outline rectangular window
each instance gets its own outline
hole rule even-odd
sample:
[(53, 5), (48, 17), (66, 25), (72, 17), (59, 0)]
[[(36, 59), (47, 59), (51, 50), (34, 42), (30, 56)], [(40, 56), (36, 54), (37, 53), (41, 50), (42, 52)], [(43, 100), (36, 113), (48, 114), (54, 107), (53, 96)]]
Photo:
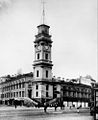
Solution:
[(38, 85), (36, 85), (36, 90), (38, 90)]
[(71, 92), (69, 92), (69, 96), (71, 96)]
[(46, 92), (46, 97), (49, 97), (48, 92)]
[(39, 77), (39, 71), (37, 69), (37, 77)]
[(11, 94), (11, 98), (13, 96), (12, 92)]
[(18, 84), (16, 84), (16, 89), (18, 89)]
[(19, 88), (21, 88), (21, 83), (19, 83)]
[(9, 92), (9, 99), (11, 95)]
[(48, 78), (48, 70), (46, 70), (46, 78)]
[(12, 86), (12, 91), (13, 89), (13, 84)]
[(14, 93), (14, 98), (15, 96), (15, 91)]
[(40, 59), (40, 54), (38, 53), (37, 55), (37, 59)]
[(7, 99), (8, 97), (8, 92), (6, 95)]
[(8, 86), (6, 86), (6, 91), (8, 91)]
[(23, 82), (22, 84), (22, 88), (24, 88), (25, 87), (25, 83)]
[(22, 97), (24, 97), (24, 91), (22, 91)]
[(11, 91), (12, 89), (12, 84), (11, 86)]
[(16, 92), (16, 96), (18, 97), (18, 92)]
[(6, 95), (5, 93), (5, 97), (6, 99)]
[(48, 53), (45, 54), (45, 59), (48, 60)]
[(46, 85), (46, 90), (49, 90), (49, 85)]
[(38, 92), (36, 92), (36, 97), (38, 97)]
[(21, 97), (21, 90), (19, 93), (19, 97)]

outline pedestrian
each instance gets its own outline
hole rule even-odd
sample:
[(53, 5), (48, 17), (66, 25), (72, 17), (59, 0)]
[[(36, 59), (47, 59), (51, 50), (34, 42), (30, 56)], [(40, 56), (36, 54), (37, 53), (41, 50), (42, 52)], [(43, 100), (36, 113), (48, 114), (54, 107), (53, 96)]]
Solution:
[(79, 107), (77, 107), (77, 113), (79, 113)]
[(55, 112), (57, 108), (57, 107), (55, 104)]
[(16, 110), (17, 106), (15, 103), (15, 108)]
[(16, 110), (17, 106), (16, 100), (14, 102), (15, 108)]
[(45, 105), (44, 109), (45, 114), (46, 113), (47, 107)]

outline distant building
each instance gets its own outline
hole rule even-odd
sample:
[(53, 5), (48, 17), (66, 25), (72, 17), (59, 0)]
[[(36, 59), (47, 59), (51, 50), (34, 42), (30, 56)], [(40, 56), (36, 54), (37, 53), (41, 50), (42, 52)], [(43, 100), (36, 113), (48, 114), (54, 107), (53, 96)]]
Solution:
[(91, 87), (92, 83), (96, 83), (96, 82), (90, 75), (86, 75), (88, 76), (82, 77), (81, 75), (79, 79), (80, 83), (88, 85), (90, 85)]

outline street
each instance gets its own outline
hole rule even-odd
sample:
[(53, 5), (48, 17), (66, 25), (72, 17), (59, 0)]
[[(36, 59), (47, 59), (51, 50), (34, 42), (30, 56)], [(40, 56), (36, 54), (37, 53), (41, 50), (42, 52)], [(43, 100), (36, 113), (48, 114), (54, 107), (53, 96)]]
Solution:
[(92, 116), (90, 116), (89, 111), (85, 109), (81, 109), (80, 112), (81, 113), (77, 113), (76, 109), (67, 110), (63, 110), (57, 109), (57, 111), (54, 111), (56, 110), (50, 108), (50, 109), (47, 110), (47, 114), (46, 112), (45, 114), (43, 108), (27, 108), (19, 107), (16, 109), (13, 107), (6, 107), (4, 108), (0, 108), (0, 120), (69, 120), (67, 119), (72, 120), (93, 120)]

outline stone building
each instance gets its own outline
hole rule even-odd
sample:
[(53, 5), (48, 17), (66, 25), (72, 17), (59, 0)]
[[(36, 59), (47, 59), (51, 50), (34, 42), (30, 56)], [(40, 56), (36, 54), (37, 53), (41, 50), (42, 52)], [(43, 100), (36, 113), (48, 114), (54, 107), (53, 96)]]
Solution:
[[(92, 86), (91, 86), (84, 84), (80, 83), (76, 82), (78, 83), (70, 82), (69, 80), (69, 82), (62, 80), (58, 80), (56, 79), (52, 81), (52, 85), (54, 86), (53, 89), (53, 96), (54, 100), (56, 98), (60, 98), (64, 105), (67, 107), (73, 106), (76, 107), (81, 105), (83, 107), (88, 107), (90, 105), (92, 94)], [(54, 102), (53, 104), (55, 104)]]
[(65, 106), (76, 106), (76, 107), (80, 105), (86, 107), (89, 105), (91, 99), (91, 95), (92, 87), (89, 85), (84, 84), (75, 82), (73, 82), (78, 80), (76, 79), (74, 79), (70, 81), (66, 81), (54, 78), (53, 79), (52, 72), (52, 65), (53, 67), (51, 56), (51, 52), (52, 44), (51, 35), (49, 34), (49, 30), (50, 26), (43, 24), (42, 24), (37, 27), (38, 29), (38, 33), (35, 37), (34, 46), (35, 52), (35, 56), (34, 60), (33, 65), (34, 72), (32, 73), (24, 74), (22, 75), (2, 77), (1, 79), (0, 86), (0, 99), (1, 103), (9, 104), (13, 104), (13, 100), (24, 100), (24, 98), (30, 98), (30, 99), (34, 104), (34, 101), (40, 105), (38, 106), (43, 106), (47, 103), (48, 106), (51, 106), (65, 104)]
[(14, 102), (12, 101), (16, 99), (19, 100), (23, 100), (21, 99), (27, 97), (31, 98), (32, 87), (33, 75), (32, 73), (27, 73), (29, 74), (26, 74), (14, 76), (10, 77), (12, 76), (1, 77), (0, 86), (0, 99), (1, 103), (4, 103), (8, 105), (11, 104), (14, 104), (11, 102)]

